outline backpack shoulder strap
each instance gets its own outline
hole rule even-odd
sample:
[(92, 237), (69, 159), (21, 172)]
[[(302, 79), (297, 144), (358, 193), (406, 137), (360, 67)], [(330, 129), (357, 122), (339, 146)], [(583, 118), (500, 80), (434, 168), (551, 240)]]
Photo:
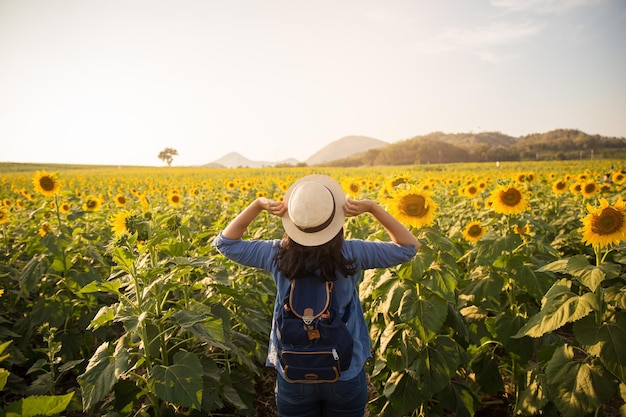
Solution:
[(331, 297), (331, 293), (333, 285), (333, 281), (320, 281), (318, 277), (308, 276), (293, 279), (291, 283), (288, 302), (288, 306), (294, 314), (305, 322), (305, 324), (309, 324), (326, 312), (330, 306)]

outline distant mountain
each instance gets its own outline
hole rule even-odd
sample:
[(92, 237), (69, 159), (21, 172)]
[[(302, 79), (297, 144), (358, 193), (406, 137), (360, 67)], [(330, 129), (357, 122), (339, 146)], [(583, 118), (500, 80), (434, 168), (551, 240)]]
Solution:
[(612, 158), (623, 159), (626, 155), (626, 137), (607, 137), (599, 135), (591, 135), (575, 129), (557, 129), (543, 133), (537, 133), (516, 138), (499, 132), (459, 133), (448, 133), (436, 132), (393, 143), (381, 148), (373, 149), (364, 153), (328, 162), (324, 165), (345, 167), (405, 165), (439, 163), (509, 161), (538, 160), (566, 160), (586, 158)]
[(251, 160), (236, 152), (231, 152), (216, 160), (208, 164), (203, 165), (203, 167), (220, 168), (230, 168), (245, 167), (254, 168), (269, 167), (279, 165), (296, 165), (300, 162), (293, 158), (290, 158), (285, 160), (272, 162)]
[(327, 145), (308, 158), (305, 162), (308, 165), (315, 165), (348, 157), (352, 155), (383, 147), (389, 145), (389, 143), (384, 141), (364, 136), (346, 136)]
[[(389, 143), (379, 140), (363, 136), (346, 136), (327, 145), (306, 160), (306, 165), (314, 165), (350, 156), (389, 145)], [(301, 162), (293, 158), (272, 162), (251, 160), (236, 152), (232, 152), (225, 155), (219, 159), (207, 164), (202, 167), (219, 168), (231, 168), (242, 167), (257, 168), (284, 165), (298, 166)]]

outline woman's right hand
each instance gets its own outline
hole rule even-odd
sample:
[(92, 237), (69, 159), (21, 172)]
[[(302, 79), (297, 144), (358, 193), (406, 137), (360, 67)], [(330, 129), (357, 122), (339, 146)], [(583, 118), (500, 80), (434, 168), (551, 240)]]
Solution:
[(359, 215), (367, 212), (371, 212), (372, 207), (375, 203), (371, 200), (366, 199), (360, 200), (354, 200), (347, 197), (344, 207), (344, 214), (348, 217), (358, 216)]

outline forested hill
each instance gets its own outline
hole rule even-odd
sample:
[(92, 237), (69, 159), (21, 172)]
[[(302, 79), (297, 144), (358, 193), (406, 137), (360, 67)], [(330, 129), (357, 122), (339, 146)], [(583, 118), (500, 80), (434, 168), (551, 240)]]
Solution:
[(436, 132), (393, 143), (387, 146), (370, 150), (324, 164), (328, 166), (339, 166), (343, 167), (385, 165), (406, 165), (436, 163), (513, 161), (534, 160), (561, 160), (591, 158), (598, 159), (603, 158), (626, 159), (626, 138), (609, 137), (588, 134), (578, 130), (560, 129), (548, 132), (516, 137), (509, 136), (498, 132), (462, 133), (451, 134)]

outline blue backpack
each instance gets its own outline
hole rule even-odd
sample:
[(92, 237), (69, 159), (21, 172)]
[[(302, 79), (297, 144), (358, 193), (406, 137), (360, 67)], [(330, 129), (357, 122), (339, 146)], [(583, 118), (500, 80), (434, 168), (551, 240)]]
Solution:
[(337, 303), (333, 296), (333, 281), (321, 281), (319, 277), (306, 276), (291, 280), (289, 292), (285, 296), (277, 316), (278, 353), (286, 380), (293, 382), (336, 382), (342, 372), (349, 368), (353, 351), (353, 339), (346, 326), (350, 309), (350, 303), (346, 308), (346, 313), (340, 317)]

